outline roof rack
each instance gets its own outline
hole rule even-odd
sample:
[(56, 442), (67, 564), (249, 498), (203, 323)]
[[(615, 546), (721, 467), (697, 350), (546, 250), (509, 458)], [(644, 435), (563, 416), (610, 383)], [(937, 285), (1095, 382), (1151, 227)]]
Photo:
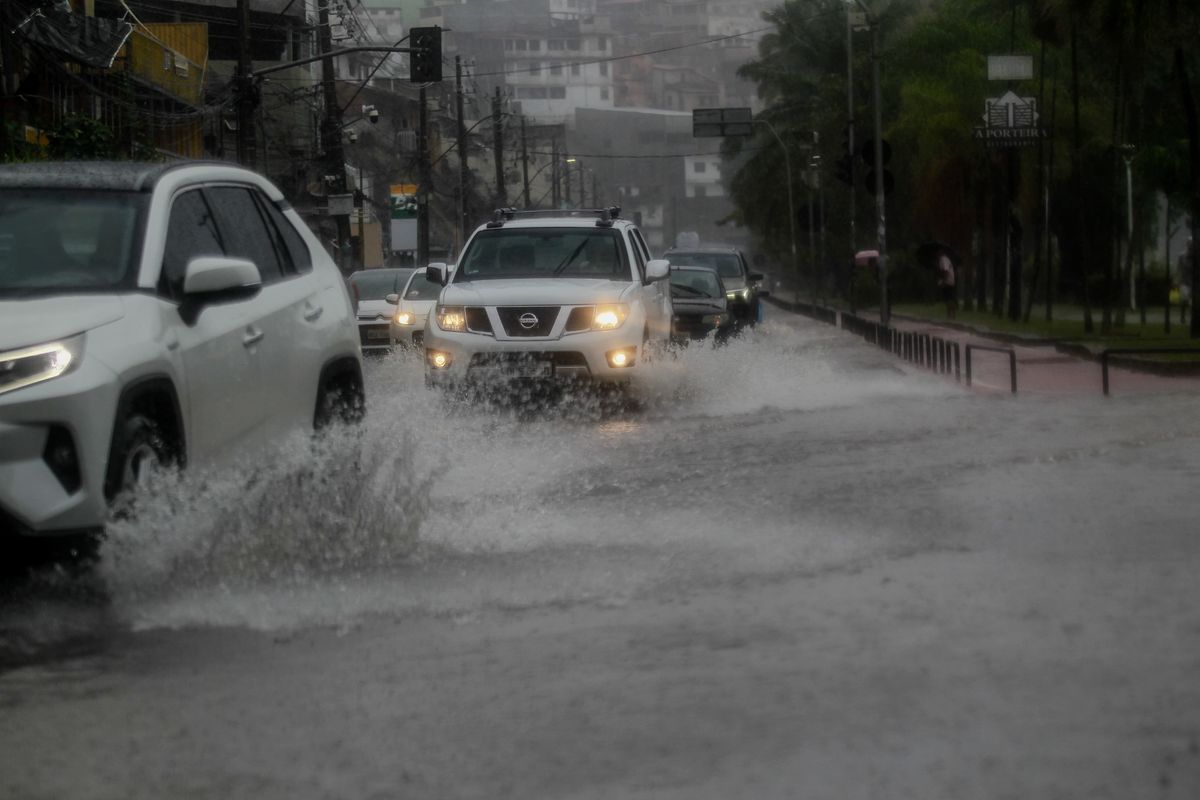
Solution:
[(617, 205), (604, 208), (588, 209), (518, 209), (513, 207), (499, 208), (494, 210), (491, 221), (485, 227), (492, 228), (504, 227), (505, 222), (520, 218), (555, 217), (597, 217), (597, 226), (610, 228), (614, 220), (620, 217), (621, 208)]

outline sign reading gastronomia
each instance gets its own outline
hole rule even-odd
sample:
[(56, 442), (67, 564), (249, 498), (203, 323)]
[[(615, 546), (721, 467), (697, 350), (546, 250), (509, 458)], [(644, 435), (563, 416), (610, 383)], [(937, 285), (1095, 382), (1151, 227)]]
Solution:
[(1048, 134), (1039, 124), (1040, 117), (1037, 111), (1037, 100), (1033, 97), (1021, 97), (1011, 90), (997, 98), (990, 98), (985, 101), (985, 112), (982, 118), (984, 125), (973, 128), (973, 139), (983, 142), (986, 147), (1018, 147), (1036, 143), (1041, 140), (1048, 138)]

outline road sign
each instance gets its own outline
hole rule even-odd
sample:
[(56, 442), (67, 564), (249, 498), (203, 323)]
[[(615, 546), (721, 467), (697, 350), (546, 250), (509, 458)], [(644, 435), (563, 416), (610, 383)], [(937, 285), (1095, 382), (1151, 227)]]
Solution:
[(693, 110), (693, 136), (698, 138), (736, 136), (753, 136), (753, 116), (751, 108), (736, 108), (719, 108), (697, 109)]
[(988, 55), (987, 60), (987, 73), (988, 80), (1001, 80), (1005, 81), (1028, 80), (1033, 79), (1033, 55)]
[(1040, 117), (1037, 111), (1037, 99), (1033, 97), (1020, 97), (1011, 90), (997, 98), (988, 98), (985, 102), (984, 125), (975, 127), (972, 132), (973, 139), (983, 142), (986, 147), (1016, 147), (1030, 145), (1048, 137), (1047, 131), (1039, 126)]
[(336, 194), (328, 196), (328, 213), (332, 216), (348, 216), (354, 211), (354, 196), (351, 192), (344, 194)]

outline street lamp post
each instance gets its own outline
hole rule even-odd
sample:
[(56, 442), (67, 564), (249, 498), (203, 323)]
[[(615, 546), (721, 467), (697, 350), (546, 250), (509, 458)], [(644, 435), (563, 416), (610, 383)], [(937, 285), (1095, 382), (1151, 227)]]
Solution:
[[(1127, 222), (1127, 252), (1132, 250), (1133, 243), (1132, 237), (1133, 231), (1132, 173), (1132, 163), (1136, 153), (1136, 146), (1131, 144), (1125, 144), (1118, 148), (1125, 165), (1127, 196), (1126, 210)], [(1138, 309), (1137, 296), (1137, 286), (1132, 268), (1130, 268), (1130, 310)], [(1141, 323), (1145, 325), (1145, 311), (1142, 307)], [(1144, 275), (1138, 277), (1144, 278)]]
[(871, 33), (871, 49), (874, 132), (874, 159), (875, 193), (877, 212), (877, 235), (878, 267), (880, 286), (880, 314), (882, 325), (887, 326), (890, 322), (890, 308), (887, 285), (888, 281), (886, 239), (886, 200), (884, 192), (882, 117), (879, 58), (879, 29), (878, 20), (873, 16), (863, 0), (852, 0), (862, 10)]
[(795, 217), (792, 180), (792, 173), (789, 150), (769, 120), (759, 119), (754, 121), (765, 125), (777, 141), (782, 149), (785, 160), (786, 180), (788, 207), (788, 215), (792, 264), (796, 279), (796, 288), (795, 292), (797, 301), (801, 282), (795, 228)]

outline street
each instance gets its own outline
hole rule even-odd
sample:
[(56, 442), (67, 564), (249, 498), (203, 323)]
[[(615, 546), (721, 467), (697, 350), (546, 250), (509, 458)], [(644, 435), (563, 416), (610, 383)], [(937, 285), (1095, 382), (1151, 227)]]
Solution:
[(1167, 391), (1114, 396), (980, 393), (898, 361), (854, 335), (771, 308), (759, 329), (724, 348), (693, 347), (671, 359), (621, 407), (569, 400), (542, 409), (446, 404), (424, 387), (421, 362), (398, 355), (367, 364), (368, 422), (316, 450), (300, 439), (211, 472), (168, 479), (137, 520), (116, 524), (91, 575), (49, 573), (5, 588), (0, 608), (0, 798), (838, 798), (1192, 798), (1200, 796), (1200, 560), (1195, 489), (1200, 473), (1195, 393)]

